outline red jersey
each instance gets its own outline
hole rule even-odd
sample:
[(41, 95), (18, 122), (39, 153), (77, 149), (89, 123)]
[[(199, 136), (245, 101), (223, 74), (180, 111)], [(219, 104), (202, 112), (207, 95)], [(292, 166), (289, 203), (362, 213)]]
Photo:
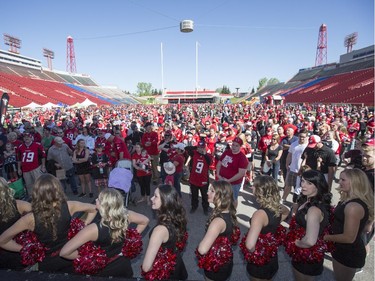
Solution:
[[(192, 168), (190, 173), (189, 182), (194, 185), (200, 187), (208, 185), (209, 181), (209, 164), (212, 160), (212, 157), (210, 154), (206, 154), (206, 156), (196, 151), (194, 151), (194, 153), (192, 157)], [(207, 161), (206, 157), (210, 157), (211, 161)]]
[(73, 128), (71, 129), (66, 129), (64, 133), (64, 135), (72, 141), (73, 141), (78, 134), (79, 133), (77, 128)]
[(41, 165), (42, 161), (42, 159), (47, 157), (46, 156), (45, 151), (43, 147), (40, 143), (33, 142), (28, 146), (24, 143), (23, 143), (18, 147), (17, 152), (17, 161), (21, 162), (22, 173), (23, 172), (29, 172), (36, 169), (37, 168)]
[[(158, 142), (159, 140), (158, 133), (152, 131), (150, 132), (145, 132), (142, 137), (141, 142), (143, 148), (145, 148), (149, 155), (157, 155), (159, 154), (158, 147)], [(147, 146), (146, 144), (147, 142)]]
[[(231, 179), (232, 177), (238, 173), (239, 169), (247, 169), (248, 165), (248, 161), (245, 155), (241, 152), (237, 153), (238, 154), (233, 154), (232, 150), (226, 150), (223, 154), (220, 159), (221, 163), (221, 166), (219, 175), (227, 179)], [(236, 184), (240, 184), (242, 182), (242, 178), (239, 179), (233, 182), (231, 182), (232, 185)]]

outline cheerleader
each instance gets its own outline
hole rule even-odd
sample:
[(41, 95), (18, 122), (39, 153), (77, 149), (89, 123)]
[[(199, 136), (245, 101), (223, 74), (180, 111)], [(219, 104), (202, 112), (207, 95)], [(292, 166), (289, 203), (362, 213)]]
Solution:
[[(71, 262), (59, 257), (60, 249), (65, 245), (68, 240), (68, 236), (72, 215), (78, 212), (87, 212), (85, 224), (90, 223), (94, 218), (97, 212), (96, 211), (95, 205), (74, 201), (67, 201), (66, 197), (60, 182), (57, 178), (50, 174), (42, 174), (36, 181), (32, 189), (32, 212), (23, 216), (0, 236), (0, 247), (8, 251), (21, 252), (21, 257), (30, 260), (31, 255), (37, 255), (39, 270), (46, 272), (73, 272), (73, 268)], [(13, 240), (14, 236), (26, 230), (33, 231), (38, 243), (31, 243), (31, 241), (24, 246)], [(29, 244), (36, 245), (33, 247)]]
[(364, 172), (358, 169), (347, 169), (340, 173), (339, 190), (341, 194), (340, 201), (334, 211), (334, 220), (332, 226), (333, 235), (325, 235), (323, 240), (335, 242), (335, 250), (332, 254), (332, 262), (335, 279), (339, 281), (346, 281), (352, 280), (358, 268), (362, 268), (365, 264), (366, 256), (365, 244), (361, 236), (367, 231), (367, 235), (371, 231), (374, 218), (374, 196), (372, 188), (367, 176)]
[[(25, 201), (17, 200), (13, 199), (13, 190), (9, 187), (7, 182), (4, 178), (0, 177), (0, 235), (16, 222), (22, 215), (26, 213), (31, 211), (31, 204)], [(18, 252), (14, 252), (5, 250), (1, 250), (0, 259), (0, 269), (6, 269), (21, 270), (26, 267), (21, 263), (21, 257)]]
[[(223, 281), (228, 279), (231, 274), (233, 266), (233, 254), (231, 246), (231, 237), (235, 232), (235, 228), (237, 225), (236, 210), (234, 204), (232, 185), (226, 181), (221, 180), (219, 181), (214, 181), (210, 186), (208, 190), (208, 202), (216, 205), (206, 225), (206, 233), (202, 241), (200, 242), (196, 253), (198, 257), (198, 266), (204, 269), (205, 276), (205, 280)], [(220, 253), (220, 256), (215, 256), (214, 251), (216, 254)], [(215, 250), (221, 248), (222, 252)]]
[(151, 199), (152, 204), (151, 208), (157, 212), (157, 225), (151, 230), (149, 242), (141, 268), (143, 277), (147, 280), (167, 280), (171, 279), (186, 280), (188, 276), (185, 266), (177, 246), (184, 240), (186, 233), (186, 213), (179, 195), (174, 187), (165, 184), (158, 186), (155, 190), (154, 195)]
[[(137, 231), (140, 235), (148, 225), (149, 219), (145, 216), (125, 209), (123, 204), (124, 200), (120, 192), (115, 189), (110, 188), (102, 191), (96, 200), (96, 206), (101, 217), (100, 221), (90, 224), (83, 229), (66, 244), (60, 251), (60, 256), (70, 260), (76, 260), (75, 272), (85, 274), (89, 273), (101, 276), (113, 276), (130, 278), (134, 276), (129, 257), (121, 254), (126, 236), (126, 231), (130, 223), (137, 223)], [(95, 261), (95, 257), (84, 257), (85, 252), (80, 252), (80, 247), (90, 241), (94, 242), (94, 245), (98, 246), (105, 251), (105, 255), (109, 259), (107, 264), (103, 263), (106, 266), (102, 268), (93, 268), (94, 272), (88, 272), (82, 264), (86, 261), (92, 265)]]
[(285, 249), (292, 259), (293, 272), (296, 280), (307, 281), (312, 280), (323, 272), (324, 253), (328, 250), (327, 245), (323, 240), (323, 236), (328, 230), (330, 218), (330, 206), (332, 195), (329, 191), (329, 187), (325, 178), (321, 172), (313, 170), (309, 170), (302, 173), (301, 186), (302, 195), (297, 212), (295, 216), (290, 223), (289, 232), (286, 238)]
[(260, 206), (254, 213), (250, 221), (250, 228), (247, 235), (243, 239), (240, 245), (242, 251), (247, 262), (247, 271), (252, 281), (265, 280), (271, 280), (278, 271), (278, 257), (277, 253), (279, 245), (282, 243), (282, 235), (278, 236), (277, 232), (283, 229), (279, 223), (288, 216), (289, 210), (280, 203), (280, 195), (277, 183), (271, 176), (259, 176), (254, 179), (253, 193)]

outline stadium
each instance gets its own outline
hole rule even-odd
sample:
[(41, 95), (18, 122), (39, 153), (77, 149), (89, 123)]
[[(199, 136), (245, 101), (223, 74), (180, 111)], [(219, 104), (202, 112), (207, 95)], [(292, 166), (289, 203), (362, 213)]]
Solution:
[[(41, 60), (18, 54), (17, 39), (8, 35), (4, 35), (6, 45), (10, 46), (9, 51), (0, 49), (0, 91), (8, 93), (10, 98), (9, 104), (10, 108), (48, 108), (64, 106), (75, 107), (127, 104), (135, 104), (139, 102), (121, 89), (114, 87), (105, 87), (98, 85), (90, 75), (75, 73), (74, 68), (70, 72), (55, 70), (42, 66)], [(251, 94), (247, 94), (239, 100), (250, 103), (259, 102), (270, 104), (286, 103), (291, 104), (298, 103), (345, 104), (374, 106), (374, 45), (357, 50), (351, 51), (345, 54), (341, 55), (338, 63), (329, 63), (298, 70), (296, 74), (286, 82), (266, 86)], [(215, 103), (232, 98), (234, 95), (227, 95), (204, 89), (197, 91), (166, 91), (161, 97), (157, 97), (156, 102), (161, 104), (172, 103)], [(67, 53), (72, 52), (74, 55), (74, 45), (69, 46), (69, 42), (73, 44), (72, 37), (67, 37), (68, 44)], [(72, 67), (75, 63), (75, 58), (73, 55), (68, 62)], [(51, 54), (45, 49), (45, 55), (50, 63)]]

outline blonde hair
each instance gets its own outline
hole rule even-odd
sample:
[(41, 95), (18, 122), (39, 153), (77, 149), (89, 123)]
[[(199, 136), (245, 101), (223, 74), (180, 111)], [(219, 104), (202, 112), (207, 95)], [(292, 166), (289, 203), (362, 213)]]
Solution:
[(98, 210), (102, 218), (101, 219), (100, 224), (105, 226), (109, 228), (110, 230), (112, 242), (119, 242), (123, 237), (124, 239), (125, 232), (128, 226), (128, 213), (124, 206), (124, 198), (118, 190), (111, 188), (107, 188), (100, 193), (98, 197), (100, 204)]
[(371, 184), (366, 174), (361, 170), (357, 168), (352, 169), (346, 169), (342, 172), (349, 178), (350, 184), (350, 193), (345, 192), (341, 192), (340, 200), (344, 201), (357, 198), (363, 201), (367, 205), (369, 213), (369, 221), (374, 221), (374, 194), (372, 189)]
[(17, 211), (16, 205), (14, 203), (14, 197), (13, 199), (14, 191), (9, 186), (7, 182), (4, 178), (0, 177), (0, 221), (5, 223), (9, 221), (9, 219), (13, 218)]
[(269, 209), (274, 212), (276, 217), (281, 214), (281, 208), (280, 199), (281, 199), (277, 183), (271, 176), (265, 176), (257, 176), (254, 180), (254, 193), (256, 200), (260, 205), (262, 207)]

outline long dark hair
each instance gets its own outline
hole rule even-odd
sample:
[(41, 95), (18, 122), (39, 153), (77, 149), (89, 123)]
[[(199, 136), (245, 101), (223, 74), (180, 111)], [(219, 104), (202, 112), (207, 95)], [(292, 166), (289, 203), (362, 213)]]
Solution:
[[(306, 211), (310, 206), (316, 206), (322, 204), (324, 204), (327, 210), (330, 211), (330, 206), (332, 198), (332, 194), (329, 190), (329, 186), (324, 176), (324, 174), (319, 171), (313, 170), (308, 170), (304, 172), (303, 171), (302, 178), (306, 181), (307, 181), (315, 185), (318, 191), (316, 195), (309, 200), (305, 207)], [(299, 203), (301, 204), (307, 201), (307, 197), (303, 195), (302, 195), (301, 199)]]
[(180, 198), (175, 188), (168, 184), (164, 184), (158, 186), (161, 202), (161, 207), (157, 210), (158, 218), (158, 223), (167, 226), (165, 227), (172, 226), (175, 228), (177, 241), (181, 241), (186, 231), (186, 227), (187, 221), (186, 216), (186, 212), (183, 206)]

